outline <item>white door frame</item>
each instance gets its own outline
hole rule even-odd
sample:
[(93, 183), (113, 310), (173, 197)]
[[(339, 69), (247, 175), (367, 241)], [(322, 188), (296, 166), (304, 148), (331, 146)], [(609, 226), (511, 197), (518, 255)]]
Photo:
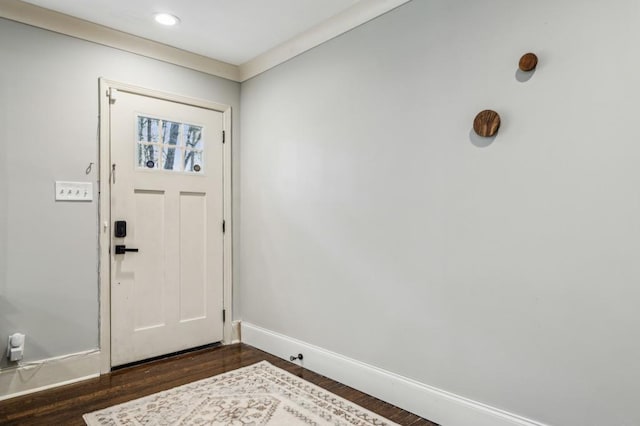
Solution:
[(110, 93), (114, 93), (117, 103), (117, 91), (125, 92), (165, 100), (217, 111), (223, 113), (223, 129), (225, 133), (225, 142), (223, 146), (223, 211), (226, 228), (223, 237), (224, 242), (223, 255), (223, 308), (226, 313), (226, 320), (223, 325), (223, 344), (229, 344), (234, 340), (232, 326), (232, 281), (232, 223), (231, 146), (231, 106), (167, 93), (100, 78), (99, 83), (99, 192), (99, 311), (100, 369), (101, 374), (111, 371), (111, 302), (110, 297), (111, 275), (111, 262), (109, 250), (111, 244), (112, 222), (110, 207), (111, 195), (110, 175), (111, 171), (110, 150)]

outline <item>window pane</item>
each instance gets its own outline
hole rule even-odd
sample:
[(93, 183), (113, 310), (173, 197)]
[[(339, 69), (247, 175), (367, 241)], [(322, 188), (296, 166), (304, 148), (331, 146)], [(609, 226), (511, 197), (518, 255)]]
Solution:
[(167, 121), (162, 121), (162, 140), (163, 144), (177, 146), (179, 141), (180, 127), (180, 123), (178, 123)]
[(203, 172), (204, 166), (203, 162), (204, 152), (203, 127), (195, 125), (138, 115), (136, 126), (137, 135), (136, 150), (136, 161), (139, 168), (179, 172), (199, 173)]
[(182, 154), (182, 149), (173, 147), (168, 145), (163, 145), (163, 169), (168, 170), (180, 171), (182, 162), (181, 160)]
[(136, 151), (137, 163), (138, 167), (147, 168), (158, 168), (158, 159), (159, 149), (157, 145), (153, 145), (137, 144)]
[(137, 124), (138, 141), (143, 142), (158, 142), (159, 140), (160, 120), (147, 117), (138, 116), (138, 126)]
[(203, 160), (203, 151), (186, 151), (185, 156), (185, 168), (184, 168), (186, 172), (203, 172), (204, 167)]
[(202, 127), (188, 124), (184, 124), (185, 145), (187, 149), (203, 150)]

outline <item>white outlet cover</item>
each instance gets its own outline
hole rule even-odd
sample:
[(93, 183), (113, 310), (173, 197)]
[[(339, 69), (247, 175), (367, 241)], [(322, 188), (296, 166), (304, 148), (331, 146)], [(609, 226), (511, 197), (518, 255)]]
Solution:
[(56, 201), (93, 201), (93, 184), (90, 182), (81, 182), (55, 181), (55, 197)]

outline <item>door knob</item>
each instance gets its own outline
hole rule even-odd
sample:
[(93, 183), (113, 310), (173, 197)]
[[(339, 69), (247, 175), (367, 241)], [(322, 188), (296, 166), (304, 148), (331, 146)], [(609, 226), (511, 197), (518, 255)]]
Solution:
[(116, 245), (115, 248), (115, 254), (125, 254), (125, 252), (137, 252), (140, 250), (137, 248), (126, 248), (126, 246), (124, 245)]

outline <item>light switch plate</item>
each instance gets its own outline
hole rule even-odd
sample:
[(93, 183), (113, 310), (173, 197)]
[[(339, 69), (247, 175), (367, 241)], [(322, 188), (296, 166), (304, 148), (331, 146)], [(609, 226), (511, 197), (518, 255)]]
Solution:
[(79, 182), (57, 181), (55, 183), (55, 196), (56, 201), (93, 201), (93, 186), (91, 182)]

